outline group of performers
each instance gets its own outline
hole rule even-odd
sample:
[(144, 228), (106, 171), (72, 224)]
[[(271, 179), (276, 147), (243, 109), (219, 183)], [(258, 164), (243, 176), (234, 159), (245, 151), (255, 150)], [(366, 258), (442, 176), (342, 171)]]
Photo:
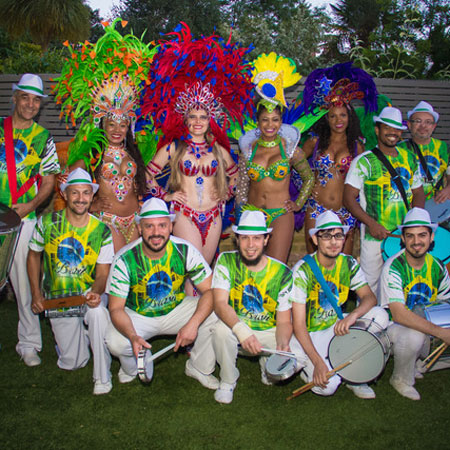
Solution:
[[(70, 147), (67, 165), (61, 173), (55, 146), (49, 132), (35, 122), (44, 94), (42, 81), (37, 75), (25, 74), (13, 88), (14, 113), (0, 122), (0, 143), (5, 154), (0, 173), (3, 185), (0, 201), (17, 212), (23, 221), (10, 274), (19, 309), (18, 352), (27, 366), (39, 366), (42, 345), (39, 320), (47, 299), (83, 293), (87, 302), (73, 316), (70, 308), (63, 308), (50, 319), (57, 346), (59, 367), (71, 371), (88, 364), (90, 345), (94, 362), (94, 395), (106, 394), (112, 390), (111, 354), (120, 360), (119, 381), (126, 384), (137, 378), (139, 357), (152, 347), (147, 340), (160, 335), (176, 335), (174, 351), (191, 346), (184, 373), (214, 391), (217, 403), (231, 403), (239, 374), (236, 363), (239, 352), (260, 357), (262, 383), (275, 383), (266, 369), (267, 352), (286, 352), (295, 358), (295, 371), (321, 395), (333, 395), (341, 381), (328, 360), (328, 346), (333, 337), (346, 335), (360, 318), (374, 322), (391, 339), (395, 365), (390, 384), (403, 396), (416, 400), (421, 398), (414, 385), (430, 334), (450, 345), (450, 330), (420, 316), (417, 310), (450, 300), (450, 279), (444, 263), (430, 254), (437, 226), (424, 208), (426, 198), (440, 204), (450, 200), (449, 152), (445, 143), (431, 137), (440, 115), (424, 100), (407, 114), (412, 139), (401, 143), (403, 124), (401, 112), (392, 106), (381, 107), (374, 82), (365, 72), (345, 64), (312, 72), (306, 79), (302, 102), (289, 109), (282, 90), (300, 80), (293, 61), (273, 54), (260, 56), (251, 64), (244, 59), (248, 50), (214, 35), (194, 40), (184, 23), (153, 49), (132, 35), (120, 36), (114, 22), (96, 44), (86, 43), (74, 49), (54, 89), (65, 117), (82, 123)], [(308, 255), (290, 269), (287, 265), (297, 216), (303, 216)], [(233, 201), (236, 250), (217, 254), (218, 244)], [(50, 195), (56, 183), (66, 207), (36, 218), (36, 208)], [(384, 263), (380, 243), (398, 228), (404, 248)], [(376, 397), (372, 388), (365, 383), (346, 383), (356, 396), (367, 399)], [(355, 229), (361, 223), (361, 263), (351, 256)], [(348, 314), (341, 312), (351, 290), (357, 295), (356, 308)], [(363, 100), (364, 127), (352, 105), (355, 100)], [(363, 129), (369, 133), (376, 149), (365, 151)], [(231, 151), (228, 135), (239, 138), (240, 153)], [(312, 126), (313, 133), (301, 142), (301, 131)], [(254, 90), (262, 97), (253, 107)], [(219, 379), (212, 375), (219, 364)]]

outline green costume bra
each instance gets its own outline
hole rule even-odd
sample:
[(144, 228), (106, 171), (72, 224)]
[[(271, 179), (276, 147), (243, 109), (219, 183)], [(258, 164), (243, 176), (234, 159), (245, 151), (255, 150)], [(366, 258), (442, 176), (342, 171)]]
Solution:
[(254, 181), (258, 182), (267, 177), (269, 177), (275, 180), (281, 180), (288, 176), (290, 172), (290, 165), (289, 160), (286, 156), (282, 145), (280, 142), (280, 151), (283, 158), (273, 163), (268, 167), (266, 168), (258, 164), (252, 162), (253, 159), (259, 145), (256, 145), (247, 164), (247, 173), (250, 179)]

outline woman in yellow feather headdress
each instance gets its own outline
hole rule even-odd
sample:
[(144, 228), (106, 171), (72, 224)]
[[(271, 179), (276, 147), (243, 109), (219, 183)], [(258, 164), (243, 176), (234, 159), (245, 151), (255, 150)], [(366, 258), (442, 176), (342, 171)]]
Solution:
[[(237, 191), (237, 202), (242, 210), (260, 210), (266, 215), (266, 221), (273, 229), (272, 235), (265, 253), (285, 263), (288, 258), (294, 231), (294, 213), (300, 210), (311, 192), (313, 181), (313, 175), (301, 149), (297, 147), (301, 135), (297, 128), (282, 123), (282, 109), (287, 106), (284, 96), (284, 88), (294, 85), (301, 77), (296, 71), (296, 67), (293, 61), (272, 52), (268, 55), (262, 54), (253, 62), (254, 70), (253, 80), (257, 92), (262, 97), (257, 106), (257, 128), (248, 132), (239, 139), (241, 153), (240, 166), (241, 174)], [(289, 187), (292, 167), (300, 174), (303, 183), (298, 198), (294, 201), (290, 200)]]

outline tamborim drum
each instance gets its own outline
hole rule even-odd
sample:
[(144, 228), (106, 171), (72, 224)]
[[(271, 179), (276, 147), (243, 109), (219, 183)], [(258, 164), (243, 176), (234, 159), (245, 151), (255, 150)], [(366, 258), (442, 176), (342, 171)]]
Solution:
[(277, 354), (272, 354), (267, 360), (265, 368), (266, 373), (268, 377), (275, 381), (281, 381), (289, 378), (295, 374), (297, 370), (297, 359)]
[(333, 368), (337, 367), (345, 362), (352, 361), (352, 363), (337, 372), (345, 380), (351, 383), (367, 383), (377, 378), (383, 371), (390, 354), (391, 344), (386, 332), (376, 323), (371, 320), (359, 318), (349, 330), (348, 334), (341, 336), (334, 336), (329, 345), (328, 352), (328, 356), (330, 363)]
[[(450, 231), (447, 230), (439, 226), (435, 233), (435, 245), (433, 249), (430, 253), (434, 256), (442, 261), (446, 266), (450, 261)], [(396, 237), (389, 236), (383, 241), (381, 246), (383, 257), (385, 261), (392, 256), (401, 250), (400, 244), (401, 240), (400, 238), (401, 233), (399, 229), (391, 233), (400, 237)]]
[[(5, 286), (9, 273), (13, 259), (18, 238), (21, 222), (19, 215), (13, 210), (5, 205), (0, 203), (0, 290)], [(26, 270), (25, 266), (22, 270)]]
[(137, 364), (138, 370), (138, 375), (141, 381), (145, 383), (148, 383), (153, 379), (154, 365), (151, 351), (148, 349), (142, 349), (138, 354)]

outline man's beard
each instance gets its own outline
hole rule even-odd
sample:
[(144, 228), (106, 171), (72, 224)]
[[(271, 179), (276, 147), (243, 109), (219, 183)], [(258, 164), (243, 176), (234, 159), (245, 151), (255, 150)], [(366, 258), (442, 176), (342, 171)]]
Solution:
[(80, 206), (84, 204), (85, 208), (82, 212), (78, 212), (76, 209), (69, 206), (68, 206), (72, 213), (78, 216), (82, 216), (89, 212), (90, 204), (91, 203), (85, 202), (76, 202), (75, 204), (74, 202), (74, 207)]
[(255, 259), (247, 259), (242, 253), (240, 249), (240, 247), (238, 247), (239, 254), (243, 263), (247, 266), (251, 266), (250, 267), (258, 265), (258, 264), (261, 260), (264, 254), (264, 250), (261, 251), (260, 254), (257, 255)]
[(416, 259), (420, 259), (425, 256), (428, 251), (429, 251), (431, 244), (430, 242), (430, 245), (424, 250), (420, 253), (417, 253), (417, 251), (414, 253), (411, 251), (405, 248), (405, 249), (410, 256)]
[[(151, 251), (156, 253), (162, 250), (167, 244), (170, 238), (170, 235), (169, 235), (166, 240), (165, 239), (159, 247), (153, 247), (147, 240), (143, 239), (142, 240), (143, 244)], [(156, 236), (151, 236), (151, 238), (159, 238), (164, 239), (164, 236), (158, 235)]]

